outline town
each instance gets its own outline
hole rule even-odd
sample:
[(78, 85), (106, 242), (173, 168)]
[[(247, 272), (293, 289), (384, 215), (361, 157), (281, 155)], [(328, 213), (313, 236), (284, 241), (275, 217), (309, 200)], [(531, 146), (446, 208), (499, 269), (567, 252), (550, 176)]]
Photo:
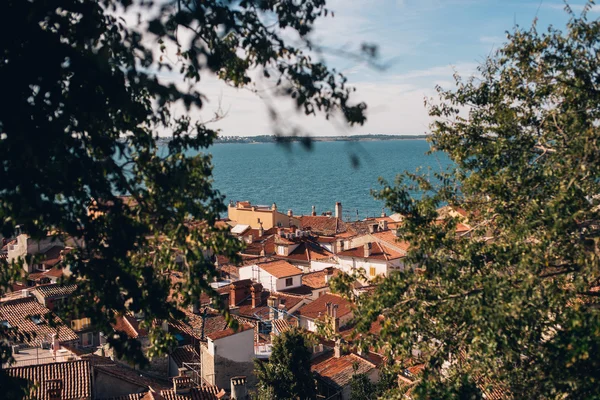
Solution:
[[(399, 270), (412, 268), (403, 261), (409, 245), (396, 239), (396, 230), (403, 218), (396, 214), (354, 221), (343, 221), (342, 203), (335, 203), (334, 210), (318, 214), (314, 206), (311, 215), (295, 215), (292, 210), (281, 212), (276, 204), (265, 206), (239, 201), (228, 205), (228, 217), (217, 221), (217, 225), (228, 229), (230, 234), (245, 244), (239, 265), (221, 256), (213, 257), (221, 279), (211, 283), (220, 299), (203, 295), (198, 305), (182, 310), (186, 318), (159, 322), (164, 330), (175, 334), (179, 345), (165, 357), (153, 359), (148, 369), (140, 370), (114, 357), (104, 337), (113, 333), (95, 331), (86, 317), (61, 320), (52, 310), (69, 302), (77, 284), (62, 285), (61, 277), (69, 272), (62, 262), (64, 255), (77, 246), (75, 241), (60, 242), (53, 234), (43, 241), (32, 241), (25, 233), (5, 242), (1, 255), (11, 262), (37, 255), (35, 264), (23, 263), (26, 279), (13, 285), (12, 291), (0, 299), (0, 322), (6, 328), (16, 328), (26, 336), (11, 343), (13, 362), (2, 366), (9, 375), (30, 380), (38, 384), (39, 398), (118, 399), (176, 398), (211, 399), (245, 399), (255, 388), (254, 359), (270, 359), (273, 338), (292, 329), (313, 333), (318, 340), (311, 349), (311, 369), (317, 378), (319, 399), (350, 399), (350, 379), (357, 373), (364, 374), (375, 384), (386, 360), (383, 352), (376, 348), (364, 353), (353, 344), (353, 302), (329, 289), (331, 280), (342, 274), (363, 273), (354, 285), (354, 296), (368, 295), (379, 279)], [(140, 325), (143, 315), (126, 314), (117, 316), (113, 329), (139, 341), (147, 347), (148, 334)], [(469, 235), (470, 229), (464, 210), (447, 206), (439, 211), (440, 218), (459, 218), (456, 235)], [(398, 375), (398, 383), (409, 388), (418, 378), (421, 365), (416, 353), (410, 367)], [(219, 307), (213, 307), (220, 302), (239, 324), (235, 329), (229, 326)], [(370, 332), (376, 336), (382, 324), (374, 323)], [(172, 280), (184, 279), (177, 273), (173, 272)]]

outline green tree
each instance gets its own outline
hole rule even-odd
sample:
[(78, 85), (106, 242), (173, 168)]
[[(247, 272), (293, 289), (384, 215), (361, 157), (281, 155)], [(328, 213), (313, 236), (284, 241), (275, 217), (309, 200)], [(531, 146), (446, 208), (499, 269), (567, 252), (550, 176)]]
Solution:
[[(1, 107), (0, 112), (0, 230), (3, 237), (13, 237), (18, 229), (36, 240), (52, 232), (84, 244), (68, 254), (66, 261), (79, 285), (71, 312), (85, 312), (98, 331), (110, 332), (115, 313), (133, 312), (144, 315), (142, 326), (148, 329), (151, 340), (150, 357), (163, 353), (175, 340), (153, 321), (182, 317), (177, 307), (192, 305), (203, 292), (215, 294), (207, 282), (217, 274), (208, 255), (223, 254), (235, 260), (241, 245), (213, 223), (225, 209), (222, 195), (212, 187), (210, 155), (205, 152), (217, 133), (186, 113), (204, 106), (201, 73), (210, 73), (239, 88), (253, 84), (252, 72), (272, 79), (278, 96), (294, 99), (299, 110), (307, 114), (342, 115), (349, 124), (363, 123), (365, 104), (351, 104), (345, 78), (314, 58), (306, 49), (315, 49), (309, 38), (316, 18), (328, 16), (324, 0), (291, 1), (283, 0), (177, 0), (157, 3), (126, 0), (8, 0), (0, 3), (0, 33), (3, 37), (0, 60)], [(121, 336), (106, 335), (117, 354), (142, 365), (146, 360), (137, 341)], [(0, 258), (0, 294), (23, 273), (17, 262), (10, 265)], [(147, 24), (128, 25), (118, 15), (137, 12), (148, 17)], [(182, 78), (184, 85), (164, 83), (156, 77), (163, 71)], [(179, 271), (186, 279), (172, 284), (169, 271)], [(13, 334), (0, 325), (0, 346)], [(10, 359), (10, 352), (0, 348), (0, 363)], [(158, 132), (171, 140), (159, 149)], [(168, 50), (176, 50), (178, 60), (167, 62)], [(125, 202), (118, 194), (132, 196)], [(169, 297), (173, 290), (181, 296)]]
[[(458, 78), (455, 90), (439, 90), (440, 101), (428, 105), (433, 120), (430, 141), (434, 150), (446, 152), (456, 167), (436, 175), (436, 180), (409, 173), (399, 176), (394, 186), (386, 182), (378, 195), (392, 210), (406, 217), (397, 235), (412, 246), (405, 262), (415, 269), (390, 275), (370, 296), (359, 296), (357, 332), (367, 332), (379, 314), (385, 316), (379, 338), (370, 340), (380, 347), (387, 346), (395, 359), (409, 359), (413, 350), (420, 349), (426, 367), (412, 395), (421, 398), (477, 398), (495, 389), (518, 398), (599, 398), (600, 310), (597, 305), (600, 268), (597, 239), (600, 232), (600, 21), (588, 19), (585, 10), (582, 16), (572, 15), (565, 32), (553, 28), (540, 32), (535, 25), (509, 33), (507, 43), (479, 68), (478, 76), (465, 81)], [(445, 205), (464, 208), (467, 218), (449, 216), (442, 220), (436, 210)], [(472, 228), (465, 234), (456, 234), (456, 224), (465, 221)], [(413, 189), (424, 193), (420, 198), (412, 197)]]
[(357, 374), (355, 373), (352, 377), (350, 384), (351, 386), (351, 393), (350, 400), (362, 400), (377, 399), (377, 386), (370, 381), (369, 377), (365, 374)]
[(311, 353), (309, 349), (310, 341), (300, 329), (293, 329), (275, 337), (271, 356), (267, 362), (255, 360), (255, 370), (258, 380), (257, 398), (261, 400), (271, 399), (276, 400), (303, 400), (316, 398), (316, 383), (310, 368)]

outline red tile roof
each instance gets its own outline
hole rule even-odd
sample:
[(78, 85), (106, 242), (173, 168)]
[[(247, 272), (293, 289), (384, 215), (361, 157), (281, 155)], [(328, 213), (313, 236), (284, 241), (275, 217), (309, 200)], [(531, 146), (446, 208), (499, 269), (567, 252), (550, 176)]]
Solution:
[(256, 264), (260, 268), (276, 278), (283, 278), (302, 274), (302, 270), (295, 266), (284, 260), (278, 260), (269, 262)]
[(43, 298), (64, 297), (70, 296), (77, 289), (77, 285), (73, 284), (65, 285), (58, 283), (50, 284), (37, 286), (34, 290)]
[[(17, 333), (31, 335), (31, 338), (24, 337), (21, 342), (32, 345), (38, 345), (43, 341), (50, 341), (53, 334), (57, 334), (59, 342), (65, 342), (78, 340), (77, 334), (69, 327), (64, 324), (61, 319), (56, 316), (47, 308), (38, 303), (34, 298), (23, 298), (0, 303), (0, 321), (12, 327), (17, 329)], [(50, 327), (49, 321), (58, 326)], [(14, 341), (19, 342), (19, 338), (14, 337)]]
[(193, 345), (187, 345), (178, 347), (169, 354), (178, 367), (182, 367), (184, 363), (196, 363), (200, 362), (200, 357), (198, 353), (195, 349)]
[(251, 329), (253, 329), (253, 326), (249, 324), (240, 323), (237, 330), (232, 329), (234, 328), (229, 328), (206, 335), (209, 339), (213, 340), (217, 340), (223, 338)]
[(32, 397), (39, 400), (50, 400), (49, 389), (60, 389), (60, 399), (67, 400), (92, 399), (91, 382), (91, 373), (89, 361), (82, 360), (78, 361), (61, 362), (22, 367), (7, 368), (3, 371), (11, 377), (24, 379), (31, 383), (33, 388)]
[(291, 310), (301, 302), (305, 300), (304, 296), (300, 296), (289, 294), (285, 294), (277, 292), (271, 292), (263, 290), (257, 307), (252, 307), (250, 298), (248, 298), (241, 303), (235, 312), (242, 316), (253, 318), (257, 318), (268, 319), (269, 315), (269, 309), (267, 306), (267, 299), (272, 296), (277, 298), (281, 306), (285, 307), (286, 310)]
[(135, 339), (135, 338), (147, 336), (147, 331), (139, 326), (139, 321), (132, 315), (117, 315), (115, 318), (116, 321), (113, 327), (116, 331), (118, 331), (126, 333), (128, 337)]
[(327, 312), (327, 303), (338, 304), (337, 316), (341, 318), (353, 311), (353, 304), (349, 301), (340, 296), (328, 293), (309, 303), (302, 306), (298, 309), (297, 314), (307, 318), (314, 319), (318, 318), (320, 316), (325, 316)]
[[(315, 243), (308, 241), (303, 241), (300, 245), (295, 248), (285, 259), (289, 259), (295, 261), (309, 262), (312, 260), (319, 260), (329, 258), (334, 255), (329, 251)], [(282, 257), (281, 255), (276, 257)]]
[(346, 223), (339, 218), (327, 216), (300, 216), (301, 228), (304, 230), (311, 230), (311, 231), (321, 235), (333, 235), (347, 231)]
[[(318, 271), (305, 274), (302, 277), (302, 283), (312, 289), (320, 289), (329, 285), (325, 282), (325, 277), (327, 273), (324, 269), (320, 271)], [(341, 274), (343, 272), (337, 268), (333, 268), (333, 273), (330, 277), (335, 277)]]
[(399, 239), (393, 231), (383, 231), (372, 234), (373, 237), (377, 238), (377, 239), (386, 243), (393, 247), (404, 251), (405, 252), (409, 250), (410, 244), (404, 241), (400, 241)]
[(354, 374), (365, 374), (376, 368), (374, 364), (357, 355), (353, 354), (342, 355), (341, 357), (337, 358), (330, 352), (317, 357), (311, 361), (311, 371), (317, 374), (325, 382), (330, 385), (341, 389), (350, 383)]
[(339, 258), (340, 257), (367, 258), (370, 259), (382, 260), (387, 261), (397, 259), (405, 256), (407, 253), (400, 252), (377, 242), (373, 242), (371, 245), (371, 249), (369, 257), (365, 257), (364, 252), (363, 246), (353, 249), (348, 250), (338, 253)]
[(182, 310), (185, 314), (186, 318), (182, 320), (173, 320), (169, 321), (169, 326), (175, 330), (190, 337), (200, 340), (202, 335), (202, 329), (204, 325), (204, 335), (205, 337), (215, 332), (226, 330), (228, 327), (227, 321), (223, 315), (217, 312), (207, 309), (204, 321), (202, 315), (203, 317), (204, 310), (202, 309), (198, 315), (188, 310)]

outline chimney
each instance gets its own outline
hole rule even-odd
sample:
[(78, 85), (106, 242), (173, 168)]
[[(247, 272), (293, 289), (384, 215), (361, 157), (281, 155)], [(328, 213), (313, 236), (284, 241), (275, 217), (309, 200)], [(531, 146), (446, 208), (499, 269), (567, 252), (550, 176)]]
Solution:
[(231, 378), (230, 382), (231, 386), (231, 400), (246, 400), (248, 397), (246, 383), (246, 376), (236, 376)]
[(386, 220), (383, 220), (379, 222), (379, 224), (380, 230), (385, 231), (388, 229), (388, 224)]
[(341, 341), (342, 340), (338, 339), (335, 341), (334, 350), (334, 357), (336, 358), (340, 358), (341, 356)]
[(371, 248), (372, 244), (370, 243), (365, 243), (363, 247), (364, 247), (364, 258), (366, 258), (370, 257), (371, 253)]
[(173, 389), (176, 394), (188, 394), (190, 393), (194, 383), (193, 382), (190, 377), (184, 376), (173, 377)]
[(252, 285), (251, 290), (251, 300), (252, 308), (255, 308), (260, 304), (262, 291), (262, 286), (260, 283), (256, 283)]
[(375, 234), (376, 229), (376, 225), (370, 224), (368, 228), (369, 229), (369, 233), (373, 234), (374, 232)]
[(315, 205), (312, 206), (312, 210), (311, 214), (312, 216), (316, 216), (317, 215), (316, 213), (316, 209)]
[(324, 269), (325, 275), (325, 284), (328, 284), (333, 275), (333, 267), (328, 267)]
[(258, 232), (258, 236), (261, 237), (264, 235), (264, 230), (262, 222), (261, 222), (259, 218), (258, 220), (259, 226)]
[(269, 308), (269, 320), (273, 321), (273, 320), (277, 319), (277, 314), (278, 314), (277, 310), (278, 306), (278, 300), (275, 296), (270, 296), (267, 301), (267, 304)]
[(385, 211), (385, 208), (382, 208), (382, 210), (381, 217), (383, 218), (387, 217), (387, 215)]
[(335, 217), (338, 218), (342, 218), (342, 206), (341, 202), (336, 202), (335, 205)]
[(293, 212), (290, 208), (287, 213), (288, 217), (293, 217)]
[(338, 304), (334, 304), (332, 307), (332, 314), (331, 318), (332, 328), (335, 333), (339, 332), (339, 327), (340, 321), (337, 315)]
[(230, 308), (231, 308), (235, 307), (237, 303), (236, 300), (236, 289), (234, 285), (233, 284), (228, 288), (230, 288), (229, 299), (229, 304)]
[(271, 209), (273, 211), (277, 211), (277, 207), (276, 203), (273, 203)]
[(331, 302), (327, 302), (326, 305), (326, 314), (329, 318), (330, 317), (332, 316), (332, 312), (331, 308), (332, 304)]

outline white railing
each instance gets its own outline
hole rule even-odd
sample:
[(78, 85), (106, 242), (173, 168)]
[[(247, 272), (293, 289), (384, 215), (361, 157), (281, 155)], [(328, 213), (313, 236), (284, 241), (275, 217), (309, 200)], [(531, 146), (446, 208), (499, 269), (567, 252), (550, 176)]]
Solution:
[(269, 358), (272, 352), (272, 344), (255, 344), (254, 347), (254, 353), (256, 357), (261, 358)]

